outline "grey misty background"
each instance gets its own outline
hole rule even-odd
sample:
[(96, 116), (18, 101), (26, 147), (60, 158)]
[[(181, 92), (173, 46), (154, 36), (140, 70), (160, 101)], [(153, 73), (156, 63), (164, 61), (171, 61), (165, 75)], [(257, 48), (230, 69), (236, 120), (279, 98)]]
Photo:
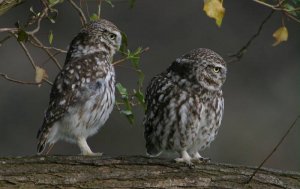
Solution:
[[(286, 21), (286, 25), (289, 30), (289, 41), (274, 48), (270, 46), (273, 42), (272, 33), (281, 26), (281, 16), (278, 12), (265, 26), (261, 34), (250, 47), (241, 62), (228, 65), (229, 69), (226, 83), (223, 89), (225, 100), (225, 116), (217, 138), (202, 154), (211, 158), (215, 162), (252, 165), (258, 165), (272, 149), (291, 123), (299, 113), (300, 82), (299, 78), (300, 66), (300, 25), (294, 22)], [(226, 12), (221, 29), (217, 28), (213, 20), (208, 18), (202, 10), (203, 6), (203, 0), (182, 1), (178, 0), (145, 0), (136, 2), (135, 8), (129, 10), (127, 1), (117, 1), (114, 9), (105, 3), (101, 13), (102, 17), (114, 22), (118, 27), (128, 35), (129, 46), (132, 50), (140, 46), (150, 46), (151, 50), (143, 54), (141, 59), (142, 69), (146, 73), (145, 86), (153, 76), (161, 72), (169, 66), (174, 59), (192, 49), (200, 47), (210, 48), (222, 55), (227, 60), (226, 54), (236, 51), (245, 44), (252, 34), (256, 32), (259, 25), (266, 16), (270, 10), (250, 1), (224, 1)], [(50, 86), (46, 84), (39, 88), (35, 86), (21, 85), (9, 82), (0, 78), (0, 156), (34, 155), (36, 151), (36, 134), (42, 122), (43, 113), (47, 106), (49, 98)], [(99, 133), (88, 140), (93, 152), (103, 152), (108, 155), (145, 155), (142, 120), (143, 113), (141, 108), (135, 108), (137, 126), (131, 126), (126, 119), (115, 110)], [(80, 22), (76, 12), (66, 2), (58, 6), (59, 14), (55, 24), (51, 24), (46, 20), (42, 22), (42, 29), (39, 34), (47, 45), (48, 30), (52, 30), (54, 34), (54, 45), (65, 49), (80, 29)], [(0, 71), (8, 74), (12, 77), (30, 81), (34, 80), (34, 72), (22, 49), (14, 40), (8, 40), (0, 49)], [(300, 171), (300, 162), (299, 137), (300, 127), (296, 127), (265, 166), (279, 169)], [(35, 8), (39, 7), (38, 1), (31, 0), (16, 8), (0, 18), (0, 27), (13, 27), (13, 23), (17, 20), (26, 21), (30, 4)], [(136, 73), (129, 69), (129, 62), (116, 68), (117, 80), (127, 87), (132, 88), (136, 86)], [(52, 82), (59, 71), (51, 61), (45, 62), (48, 58), (45, 53), (35, 48), (30, 48), (36, 62), (47, 69)], [(54, 147), (51, 154), (78, 154), (79, 150), (76, 145), (72, 145), (64, 142), (59, 142)], [(90, 3), (90, 13), (96, 10), (96, 4)], [(59, 59), (63, 64), (65, 55), (60, 55)], [(0, 33), (2, 39), (6, 34)]]

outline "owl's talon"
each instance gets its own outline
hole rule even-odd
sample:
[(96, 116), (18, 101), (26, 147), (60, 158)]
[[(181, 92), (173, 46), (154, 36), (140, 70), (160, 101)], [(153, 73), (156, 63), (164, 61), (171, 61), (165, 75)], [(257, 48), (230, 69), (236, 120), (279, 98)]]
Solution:
[(101, 156), (104, 154), (99, 152), (95, 153), (91, 152), (92, 153), (82, 153), (79, 155), (86, 156)]
[(210, 158), (206, 158), (203, 157), (199, 158), (200, 161), (204, 163), (209, 163), (211, 159)]
[(209, 163), (211, 159), (209, 158), (205, 158), (202, 157), (198, 158), (193, 158), (192, 161), (198, 163)]
[(187, 150), (186, 152), (185, 150), (181, 152), (181, 158), (176, 158), (175, 161), (177, 163), (184, 163), (190, 167), (190, 168), (194, 167), (194, 165), (191, 160), (192, 160), (192, 159), (188, 153), (187, 154)]
[(206, 163), (210, 162), (210, 158), (206, 158), (201, 156), (198, 152), (197, 152), (193, 154), (192, 157), (192, 161), (199, 163)]
[(191, 160), (182, 158), (176, 158), (175, 161), (177, 163), (185, 163), (188, 167), (193, 168), (194, 166), (194, 165)]

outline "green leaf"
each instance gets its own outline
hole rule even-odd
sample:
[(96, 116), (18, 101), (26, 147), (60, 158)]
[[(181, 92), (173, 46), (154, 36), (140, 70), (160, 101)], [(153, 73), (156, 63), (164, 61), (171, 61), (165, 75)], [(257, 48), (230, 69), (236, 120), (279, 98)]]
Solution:
[(287, 9), (291, 15), (296, 16), (297, 16), (297, 15), (296, 11), (292, 11), (295, 9), (291, 4), (287, 3), (285, 4), (284, 5), (285, 9)]
[(49, 40), (49, 44), (52, 45), (54, 36), (53, 37), (53, 33), (50, 29), (48, 39)]
[(64, 2), (62, 1), (64, 0), (48, 0), (50, 8), (51, 7), (52, 7), (57, 4), (60, 3)]
[(35, 15), (37, 14), (33, 9), (32, 5), (30, 8), (31, 9), (29, 9), (32, 14)]
[(127, 116), (132, 115), (133, 115), (132, 111), (130, 110), (122, 110), (119, 112)]
[(136, 0), (129, 0), (129, 7), (132, 8), (135, 6)]
[(123, 86), (121, 83), (117, 83), (116, 86), (117, 89), (120, 94), (121, 94), (122, 98), (127, 98), (128, 100), (128, 93), (126, 88), (124, 87)]
[(23, 30), (21, 28), (17, 34), (18, 35), (17, 40), (20, 42), (26, 42), (28, 39), (28, 34)]
[(134, 115), (132, 111), (132, 107), (130, 106), (125, 110), (121, 110), (120, 113), (124, 115), (125, 115), (128, 120), (130, 124), (134, 124)]
[(98, 15), (95, 13), (93, 13), (90, 17), (90, 21), (96, 21), (100, 19)]
[(128, 48), (127, 53), (127, 58), (132, 62), (135, 69), (139, 69), (140, 53), (141, 55), (142, 48), (141, 47), (137, 48), (134, 52), (131, 52)]
[(0, 16), (4, 14), (11, 9), (23, 3), (25, 1), (21, 0), (7, 0), (3, 1), (0, 1), (1, 2), (0, 5)]
[(140, 70), (136, 70), (138, 74), (139, 78), (138, 80), (138, 84), (139, 90), (141, 90), (143, 85), (144, 79), (144, 72), (143, 74), (142, 70), (138, 69)]
[(134, 91), (134, 95), (137, 99), (139, 103), (143, 106), (143, 107), (145, 111), (146, 107), (144, 95), (142, 92), (143, 91), (138, 90), (137, 92), (134, 88), (133, 93)]
[(51, 18), (47, 18), (51, 21), (50, 22), (54, 24), (55, 22), (55, 20)]
[(105, 0), (105, 2), (109, 4), (113, 9), (114, 7), (114, 5), (111, 0)]
[(131, 110), (123, 110), (119, 112), (124, 115), (125, 115), (128, 120), (130, 124), (134, 124), (134, 116)]

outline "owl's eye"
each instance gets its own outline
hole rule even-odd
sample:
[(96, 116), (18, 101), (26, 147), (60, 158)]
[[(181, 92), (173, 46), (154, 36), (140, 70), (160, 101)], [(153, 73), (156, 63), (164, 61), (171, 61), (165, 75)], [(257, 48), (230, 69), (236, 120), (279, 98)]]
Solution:
[(216, 73), (220, 72), (220, 68), (219, 67), (215, 67), (214, 66), (213, 71)]
[(116, 38), (116, 35), (112, 33), (110, 35), (109, 33), (109, 37), (112, 41), (113, 40)]
[(219, 67), (215, 67), (214, 66), (213, 71), (216, 73), (220, 72), (221, 69)]

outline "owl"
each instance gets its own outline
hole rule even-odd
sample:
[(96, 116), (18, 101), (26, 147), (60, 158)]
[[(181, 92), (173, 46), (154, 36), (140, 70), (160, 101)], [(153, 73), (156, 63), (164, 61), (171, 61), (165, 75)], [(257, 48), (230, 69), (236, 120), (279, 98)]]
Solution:
[(222, 120), (224, 109), (224, 101), (221, 88), (225, 81), (227, 69), (226, 64), (220, 55), (209, 49), (199, 48), (189, 52), (174, 61), (168, 69), (151, 80), (146, 92), (146, 99), (147, 107), (144, 118), (144, 124), (145, 128), (144, 135), (146, 143), (147, 154), (154, 157), (159, 155), (164, 151), (171, 151), (178, 152), (181, 157), (174, 160), (177, 162), (183, 162), (193, 166), (193, 161), (202, 161), (207, 160), (198, 153), (209, 146), (216, 136)]
[(93, 153), (88, 145), (86, 140), (89, 136), (93, 135), (104, 125), (113, 109), (115, 101), (115, 72), (112, 63), (113, 56), (120, 47), (122, 39), (119, 29), (113, 24), (107, 20), (101, 19), (101, 20), (92, 22), (83, 27), (78, 35), (71, 42), (63, 68), (56, 78), (50, 94), (50, 100), (47, 111), (45, 112), (44, 119), (42, 126), (39, 130), (37, 136), (38, 140), (37, 153), (41, 155), (47, 146), (49, 151), (55, 142), (59, 140), (64, 140), (68, 142), (75, 143), (79, 146), (82, 155), (101, 155), (101, 153)]

